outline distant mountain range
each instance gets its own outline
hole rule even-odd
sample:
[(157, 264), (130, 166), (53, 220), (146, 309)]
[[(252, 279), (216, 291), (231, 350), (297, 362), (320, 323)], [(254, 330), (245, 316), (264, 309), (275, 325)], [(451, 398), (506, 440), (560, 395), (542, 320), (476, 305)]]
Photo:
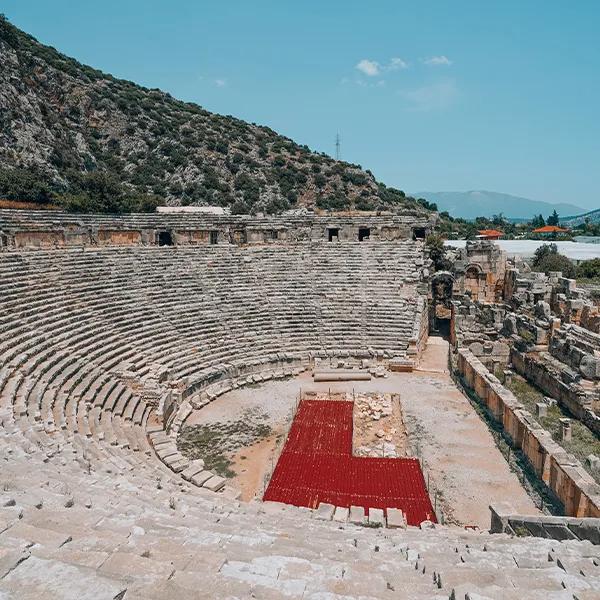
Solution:
[(529, 220), (535, 215), (542, 214), (546, 219), (555, 209), (560, 216), (577, 215), (585, 212), (585, 209), (569, 203), (562, 203), (554, 204), (496, 192), (476, 190), (478, 191), (454, 192), (416, 192), (412, 195), (418, 198), (424, 198), (429, 201), (436, 203), (439, 211), (446, 211), (454, 217), (461, 217), (467, 219), (473, 219), (478, 216), (491, 217), (496, 214), (502, 213), (507, 218), (514, 220)]
[(585, 213), (574, 216), (568, 216), (561, 219), (561, 224), (571, 227), (574, 227), (583, 224), (587, 220), (591, 223), (596, 223), (600, 222), (600, 209), (596, 209)]

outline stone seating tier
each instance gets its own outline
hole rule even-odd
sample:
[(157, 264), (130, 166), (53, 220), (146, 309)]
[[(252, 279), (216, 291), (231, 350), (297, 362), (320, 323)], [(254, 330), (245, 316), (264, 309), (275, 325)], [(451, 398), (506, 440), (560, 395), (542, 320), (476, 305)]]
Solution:
[[(273, 361), (339, 353), (374, 354), (403, 357), (414, 328), (416, 301), (402, 296), (403, 286), (418, 282), (423, 261), (420, 248), (411, 243), (366, 246), (357, 244), (302, 244), (294, 248), (227, 248), (183, 249), (139, 248), (3, 253), (0, 262), (0, 275), (5, 291), (0, 308), (0, 411), (4, 418), (27, 430), (33, 425), (45, 432), (35, 438), (54, 448), (78, 435), (94, 447), (93, 455), (101, 456), (106, 447), (149, 452), (143, 428), (151, 409), (142, 398), (145, 380), (151, 375), (149, 365), (158, 365), (169, 373), (169, 382), (161, 388), (159, 396), (169, 396), (169, 383), (184, 389), (201, 381), (219, 379), (224, 372), (252, 365), (259, 369)], [(119, 376), (123, 365), (132, 370), (132, 381)], [(212, 399), (224, 390), (223, 384), (203, 397)]]
[(388, 597), (395, 591), (417, 598), (441, 598), (508, 589), (507, 598), (521, 597), (526, 587), (530, 598), (587, 598), (598, 585), (598, 552), (588, 543), (510, 539), (506, 536), (470, 533), (449, 528), (396, 530), (359, 526), (333, 515), (334, 521), (322, 520), (323, 513), (259, 503), (241, 504), (221, 479), (181, 456), (155, 419), (153, 397), (164, 410), (171, 401), (173, 430), (177, 430), (193, 402), (207, 403), (230, 386), (298, 373), (312, 357), (345, 356), (404, 357), (424, 305), (416, 293), (424, 263), (420, 248), (412, 243), (378, 244), (320, 244), (291, 247), (215, 248), (121, 248), (0, 253), (0, 461), (0, 597), (9, 599), (82, 598), (153, 598), (288, 597)]

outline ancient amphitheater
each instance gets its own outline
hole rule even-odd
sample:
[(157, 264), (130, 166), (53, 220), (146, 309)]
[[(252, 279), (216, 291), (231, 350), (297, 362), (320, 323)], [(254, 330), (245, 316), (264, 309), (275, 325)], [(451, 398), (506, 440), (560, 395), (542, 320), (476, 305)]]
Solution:
[[(596, 303), (558, 273), (546, 277), (509, 263), (494, 244), (472, 244), (455, 257), (453, 271), (432, 274), (423, 239), (435, 222), (418, 214), (321, 217), (309, 214), (271, 218), (222, 216), (196, 213), (110, 216), (0, 210), (0, 600), (51, 599), (283, 598), (324, 599), (417, 598), (600, 599), (600, 495), (597, 463), (572, 454), (571, 435), (599, 435), (600, 315)], [(240, 477), (224, 477), (184, 449), (179, 436), (211, 410), (234, 414), (249, 397), (260, 402), (267, 419), (272, 405), (283, 403), (283, 430), (256, 467), (261, 485), (240, 489)], [(342, 459), (328, 447), (337, 417), (319, 428), (319, 444), (302, 441), (314, 457), (308, 474), (339, 485), (337, 497), (355, 499), (335, 505), (327, 488), (315, 486), (303, 506), (267, 501), (276, 481), (291, 495), (302, 465), (276, 460), (290, 450), (301, 413), (310, 427), (316, 418), (304, 410), (337, 409), (337, 401), (362, 437), (356, 456), (344, 456), (344, 465), (367, 465), (368, 472), (314, 473)], [(414, 477), (410, 483), (378, 477), (380, 465), (410, 464)], [(542, 399), (529, 407), (511, 386), (514, 381), (534, 383)], [(560, 410), (559, 440), (543, 418)], [(357, 491), (362, 475), (373, 497), (368, 500)], [(430, 332), (448, 331), (447, 340)]]

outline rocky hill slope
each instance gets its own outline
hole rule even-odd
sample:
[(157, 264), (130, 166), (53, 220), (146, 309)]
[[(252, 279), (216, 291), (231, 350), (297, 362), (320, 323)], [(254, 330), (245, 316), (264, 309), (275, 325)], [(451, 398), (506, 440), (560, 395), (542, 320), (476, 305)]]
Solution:
[(144, 88), (81, 64), (40, 43), (0, 16), (0, 198), (60, 203), (74, 210), (101, 210), (108, 211), (152, 209), (155, 203), (230, 206), (234, 212), (276, 212), (297, 206), (367, 210), (393, 206), (421, 210), (429, 204), (408, 198), (401, 192), (377, 183), (369, 171), (309, 150), (270, 129), (206, 111), (198, 105), (182, 102), (159, 90)]

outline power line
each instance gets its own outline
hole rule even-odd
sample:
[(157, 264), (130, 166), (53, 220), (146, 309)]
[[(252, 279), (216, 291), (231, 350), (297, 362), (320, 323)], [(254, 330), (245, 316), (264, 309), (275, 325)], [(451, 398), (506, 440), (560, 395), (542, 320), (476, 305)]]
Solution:
[(336, 134), (335, 146), (336, 150), (335, 155), (336, 160), (340, 160), (341, 158), (340, 145), (341, 147), (341, 139), (339, 133)]

